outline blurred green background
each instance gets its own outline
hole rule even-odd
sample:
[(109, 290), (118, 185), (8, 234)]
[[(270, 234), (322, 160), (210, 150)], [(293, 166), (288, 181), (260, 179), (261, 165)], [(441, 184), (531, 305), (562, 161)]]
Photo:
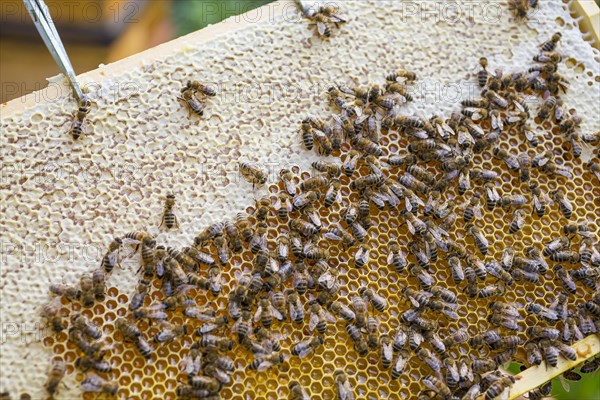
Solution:
[[(600, 399), (600, 371), (597, 371), (592, 374), (579, 374), (582, 376), (582, 380), (576, 382), (564, 380), (561, 383), (561, 378), (556, 378), (552, 380), (552, 389), (551, 398), (558, 400), (596, 400)], [(521, 369), (521, 364), (515, 363), (511, 363), (507, 371), (517, 375)], [(580, 373), (579, 368), (576, 368), (574, 371)], [(563, 385), (563, 383), (569, 389), (568, 392)]]

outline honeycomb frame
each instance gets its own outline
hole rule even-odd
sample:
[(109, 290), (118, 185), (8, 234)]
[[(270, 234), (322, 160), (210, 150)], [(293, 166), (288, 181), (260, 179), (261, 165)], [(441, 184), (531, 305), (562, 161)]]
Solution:
[[(324, 398), (333, 397), (333, 393), (331, 375), (334, 369), (341, 366), (343, 360), (336, 356), (338, 346), (329, 341), (325, 347), (335, 349), (332, 351), (324, 351), (322, 354), (324, 362), (322, 366), (324, 371), (330, 376), (323, 376), (323, 384), (319, 383)], [(277, 387), (281, 387), (279, 394), (283, 396), (287, 394), (287, 387), (285, 381), (279, 381), (276, 385), (272, 375), (260, 373), (256, 375), (256, 380), (259, 384), (255, 393), (268, 395), (269, 391)], [(289, 366), (291, 371), (289, 375), (291, 378), (298, 377), (302, 384), (303, 378), (310, 374), (306, 372), (310, 370), (315, 360), (298, 360), (290, 359)], [(120, 315), (119, 312), (123, 312), (123, 304), (126, 304), (127, 299), (126, 290), (122, 292), (119, 290), (113, 290), (105, 303), (107, 308), (115, 311), (110, 311), (115, 315)], [(578, 184), (573, 184), (568, 188), (574, 191), (577, 196), (583, 196), (589, 203), (590, 199), (597, 199), (599, 194), (595, 191), (593, 187), (585, 186), (585, 180), (582, 176)], [(359, 392), (356, 393), (366, 394), (368, 390), (372, 390), (373, 384), (369, 379), (368, 375), (360, 374), (356, 371), (356, 376), (350, 379)], [(146, 381), (138, 374), (132, 374), (133, 378), (130, 384), (133, 387), (137, 388), (135, 392), (141, 395), (150, 395), (148, 386), (154, 387), (151, 382)], [(121, 352), (117, 349), (117, 355), (122, 354), (125, 359), (129, 358), (128, 364), (133, 367), (145, 369), (141, 365), (140, 357), (128, 346)], [(372, 271), (366, 274), (350, 273), (354, 270), (348, 269), (348, 278), (356, 279), (360, 282), (372, 282), (371, 276), (376, 272)], [(228, 398), (228, 394), (242, 393), (245, 385), (239, 382), (226, 391), (222, 392), (224, 398)], [(373, 367), (374, 360), (371, 356), (367, 362), (361, 362), (358, 357), (350, 355), (350, 360), (356, 361), (359, 366), (368, 369)], [(52, 342), (55, 352), (62, 353), (61, 349), (64, 349), (64, 344), (59, 343), (67, 338), (60, 335)], [(165, 377), (172, 378), (178, 374), (174, 369), (164, 364), (163, 373)], [(398, 393), (406, 395), (413, 391), (408, 388), (397, 384)], [(499, 165), (490, 159), (484, 161), (484, 165), (489, 165), (499, 169)], [(397, 279), (395, 280), (386, 276), (384, 280), (392, 286), (397, 285)], [(165, 389), (172, 389), (174, 379), (164, 379), (171, 383), (165, 385)], [(378, 253), (377, 258), (382, 265), (386, 264), (383, 255)], [(542, 228), (541, 222), (532, 226), (531, 233), (538, 228)], [(342, 326), (338, 326), (334, 332), (344, 335)], [(556, 220), (550, 216), (543, 222), (548, 222), (556, 224)], [(246, 260), (239, 259), (233, 261), (238, 265), (242, 266)], [(489, 221), (484, 221), (484, 225), (480, 226), (487, 230), (490, 226)], [(66, 357), (70, 362), (73, 358), (72, 351), (66, 345), (68, 352), (72, 356)], [(586, 214), (593, 213), (594, 209), (589, 209), (585, 206)], [(395, 223), (388, 216), (388, 220), (383, 222), (389, 224)], [(170, 351), (176, 352), (178, 346), (174, 344)], [(238, 379), (244, 379), (243, 375), (238, 373), (238, 375), (233, 375)], [(391, 310), (397, 314), (400, 310), (400, 307), (396, 305), (396, 309)], [(100, 308), (94, 308), (92, 312), (103, 312)], [(350, 286), (348, 292), (356, 290), (356, 284), (354, 287)], [(286, 346), (291, 345), (292, 340), (284, 341)], [(522, 245), (527, 245), (532, 243), (526, 240)], [(448, 276), (444, 274), (440, 274), (440, 278)], [(107, 328), (107, 334), (111, 333), (110, 328)], [(339, 34), (337, 35), (344, 35), (343, 29)], [(390, 384), (390, 391), (394, 386), (394, 384)], [(84, 314), (91, 316), (91, 313), (84, 312)], [(312, 379), (318, 380), (320, 376), (316, 378), (311, 376)], [(81, 380), (80, 375), (74, 380)], [(548, 189), (554, 187), (549, 183)], [(317, 360), (315, 366), (319, 367), (319, 363)], [(163, 393), (159, 390), (152, 393)], [(43, 294), (40, 294), (39, 298), (44, 298)], [(310, 385), (311, 390), (317, 388)], [(297, 339), (297, 336), (293, 336), (292, 339)], [(65, 309), (65, 314), (70, 310)], [(398, 293), (398, 288), (396, 287), (396, 293)], [(287, 329), (283, 327), (284, 333)], [(116, 356), (115, 361), (120, 357)], [(296, 135), (293, 140), (297, 140)], [(16, 138), (17, 143), (20, 138)], [(271, 228), (270, 232), (275, 232)], [(303, 168), (306, 169), (306, 163)], [(387, 275), (393, 275), (393, 272)], [(68, 230), (68, 226), (64, 228)], [(405, 382), (401, 382), (403, 386)], [(70, 218), (74, 219), (71, 215)]]

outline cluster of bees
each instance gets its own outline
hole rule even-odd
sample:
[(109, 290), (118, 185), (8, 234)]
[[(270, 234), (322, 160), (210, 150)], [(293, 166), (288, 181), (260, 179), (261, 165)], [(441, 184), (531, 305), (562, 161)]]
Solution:
[[(489, 256), (490, 241), (476, 225), (486, 211), (500, 210), (511, 215), (505, 232), (517, 235), (530, 214), (542, 218), (551, 207), (557, 207), (566, 221), (572, 219), (573, 209), (563, 189), (546, 193), (535, 180), (536, 173), (552, 179), (571, 179), (573, 173), (551, 151), (537, 152), (541, 141), (532, 125), (536, 118), (556, 125), (575, 158), (581, 155), (583, 146), (600, 145), (600, 134), (580, 133), (580, 117), (565, 110), (560, 97), (569, 84), (557, 71), (562, 58), (556, 50), (560, 33), (541, 45), (541, 51), (527, 71), (508, 74), (487, 72), (488, 60), (482, 59), (477, 78), (482, 90), (480, 98), (467, 100), (447, 119), (437, 115), (429, 119), (401, 114), (402, 105), (413, 100), (410, 93), (417, 74), (401, 68), (387, 75), (385, 86), (354, 87), (332, 86), (327, 93), (335, 114), (331, 123), (314, 116), (303, 119), (300, 129), (304, 146), (324, 156), (340, 156), (340, 162), (319, 160), (313, 163), (314, 175), (302, 180), (288, 169), (280, 171), (279, 193), (258, 200), (253, 212), (202, 229), (189, 247), (178, 249), (158, 244), (149, 233), (138, 231), (113, 240), (97, 271), (82, 276), (79, 287), (53, 285), (49, 291), (58, 296), (41, 311), (55, 332), (68, 330), (68, 339), (81, 353), (74, 366), (86, 374), (81, 390), (115, 395), (119, 390), (117, 382), (108, 378), (113, 366), (104, 359), (111, 350), (104, 341), (102, 330), (79, 313), (72, 315), (68, 324), (60, 313), (60, 299), (80, 302), (86, 308), (105, 298), (107, 277), (119, 262), (121, 250), (126, 246), (140, 253), (139, 284), (129, 304), (129, 315), (115, 320), (116, 332), (148, 360), (157, 346), (192, 335), (198, 337), (189, 348), (181, 366), (188, 380), (175, 389), (181, 398), (218, 399), (221, 389), (231, 384), (235, 365), (228, 353), (237, 345), (253, 356), (246, 369), (261, 372), (282, 365), (292, 357), (307, 358), (323, 347), (329, 325), (344, 324), (350, 342), (360, 357), (377, 352), (382, 369), (389, 370), (391, 379), (401, 378), (413, 358), (426, 369), (418, 399), (495, 399), (514, 383), (514, 378), (498, 369), (515, 358), (520, 347), (527, 351), (523, 365), (557, 365), (558, 358), (577, 359), (569, 344), (597, 331), (600, 324), (600, 247), (591, 227), (582, 221), (566, 223), (550, 242), (519, 251), (507, 246), (498, 260)], [(406, 302), (395, 332), (384, 332), (379, 320), (390, 304), (386, 297), (366, 285), (340, 297), (342, 273), (335, 258), (336, 251), (350, 253), (348, 265), (361, 270), (373, 264), (374, 248), (385, 247), (375, 237), (377, 213), (395, 213), (407, 228), (406, 236), (397, 228), (387, 246), (388, 268), (401, 277), (401, 296)], [(488, 303), (488, 329), (471, 335), (464, 327), (440, 336), (440, 321), (459, 320), (459, 293)], [(551, 270), (563, 289), (550, 305), (534, 302), (525, 306), (503, 300), (516, 282), (540, 285)], [(237, 278), (227, 296), (227, 313), (196, 302), (194, 292), (203, 291), (220, 297), (223, 286), (222, 269), (232, 265), (232, 256), (250, 253), (252, 269)], [(527, 188), (526, 194), (499, 193), (499, 173), (477, 166), (476, 158), (484, 152), (501, 161)], [(202, 115), (205, 97), (215, 96), (214, 90), (199, 82), (188, 82), (179, 97), (195, 114)], [(284, 350), (276, 326), (290, 321), (297, 330), (305, 329), (310, 335)], [(240, 174), (254, 186), (265, 185), (269, 176), (257, 165), (240, 162)], [(321, 35), (327, 35), (329, 25), (345, 22), (327, 8), (310, 15)], [(346, 372), (337, 370), (333, 377), (340, 400), (357, 398)], [(45, 388), (54, 395), (66, 370), (64, 361), (53, 361)], [(178, 229), (174, 194), (166, 197), (161, 227)], [(502, 148), (499, 144), (502, 135), (519, 136), (537, 155)], [(398, 154), (386, 154), (382, 142), (395, 131), (408, 151)], [(308, 390), (295, 380), (289, 383), (290, 399), (311, 399)], [(544, 98), (535, 115), (526, 103), (525, 94)], [(141, 323), (157, 324), (161, 330), (151, 339), (139, 328)], [(274, 220), (287, 226), (286, 232), (270, 238), (269, 225)], [(455, 287), (435, 280), (434, 272), (446, 269)], [(160, 281), (161, 301), (150, 302), (149, 293), (155, 281)], [(530, 393), (530, 398), (540, 398), (548, 389), (547, 384)], [(468, 344), (474, 353), (455, 356), (457, 349)], [(178, 326), (168, 321), (175, 314), (189, 322)], [(587, 363), (582, 370), (596, 371), (599, 359)], [(600, 179), (597, 160), (587, 166)], [(464, 241), (452, 233), (463, 224)], [(329, 214), (330, 225), (323, 222), (323, 214)], [(471, 240), (480, 254), (468, 248)]]

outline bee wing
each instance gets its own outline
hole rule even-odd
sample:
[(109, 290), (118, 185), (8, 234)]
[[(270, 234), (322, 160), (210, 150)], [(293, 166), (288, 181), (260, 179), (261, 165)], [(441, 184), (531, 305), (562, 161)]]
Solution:
[(544, 201), (549, 205), (554, 205), (554, 202), (545, 191), (541, 190), (540, 191), (540, 196), (543, 201)]
[[(406, 220), (407, 225), (410, 232), (410, 233), (414, 235), (416, 231), (413, 225), (410, 221)], [(407, 204), (407, 209), (410, 213), (411, 210), (408, 210), (408, 206)], [(409, 203), (411, 202), (406, 201)], [(411, 207), (412, 209), (412, 206)]]
[(355, 259), (359, 259), (363, 257), (364, 249), (361, 247), (359, 247), (356, 252), (355, 255)]
[(319, 316), (317, 313), (311, 312), (309, 318), (309, 331), (313, 332), (319, 322)]
[(481, 205), (478, 205), (473, 208), (474, 215), (477, 219), (481, 219), (483, 217), (482, 212)]
[(257, 309), (257, 310), (254, 316), (254, 320), (255, 322), (259, 321), (262, 315), (263, 311), (264, 311), (262, 306), (258, 306)]
[(328, 271), (324, 273), (318, 278), (318, 281), (319, 285), (329, 289), (332, 287), (335, 282), (335, 277), (330, 273), (332, 272)]
[(286, 190), (291, 196), (295, 196), (297, 191), (297, 188), (295, 182), (292, 180), (287, 180), (289, 181), (285, 181), (285, 186)]
[(352, 392), (348, 381), (343, 381), (345, 382), (337, 382), (337, 386), (338, 398), (340, 400), (349, 400), (354, 399), (353, 393)]
[(298, 310), (292, 302), (289, 302), (289, 306), (290, 316), (291, 320), (295, 321), (300, 315), (300, 314), (298, 311)]
[(280, 321), (281, 321), (285, 318), (283, 316), (274, 306), (270, 305), (269, 307), (270, 311), (274, 317)]
[(414, 305), (412, 306), (419, 307), (420, 307), (420, 303), (416, 300), (417, 299), (411, 296), (407, 296), (408, 300)]
[(334, 315), (329, 312), (329, 311), (322, 309), (321, 309), (320, 313), (321, 317), (325, 319), (327, 322), (332, 323), (336, 323), (337, 321), (337, 320)]
[(393, 345), (394, 344), (390, 343), (387, 345), (383, 345), (382, 348), (382, 352), (385, 359), (387, 359), (391, 360), (393, 357)]
[(108, 254), (107, 254), (109, 262), (114, 265), (118, 263), (119, 249), (115, 249), (114, 251)]
[(458, 133), (458, 143), (461, 145), (465, 145), (463, 144), (468, 143), (472, 145), (475, 143), (472, 136), (471, 136), (467, 130), (463, 129), (460, 129)]
[(309, 355), (313, 352), (313, 348), (310, 346), (305, 346), (298, 352), (298, 356), (301, 358), (305, 357)]
[(267, 360), (263, 360), (259, 365), (257, 369), (259, 371), (265, 371), (269, 369), (270, 367), (274, 365), (273, 363)]
[(388, 264), (392, 264), (392, 262), (394, 258), (394, 253), (391, 252), (391, 250), (388, 254), (387, 258), (387, 262)]
[(239, 328), (240, 327), (243, 320), (243, 318), (238, 318), (240, 319), (236, 320), (231, 329), (232, 333), (236, 334), (238, 332)]
[(458, 320), (459, 318), (459, 316), (456, 311), (449, 309), (442, 309), (442, 313), (451, 319)]
[(335, 233), (331, 231), (329, 231), (324, 234), (324, 236), (325, 238), (336, 241), (341, 241), (342, 238)]
[(124, 237), (122, 238), (121, 239), (123, 243), (124, 244), (133, 245), (137, 245), (141, 243), (141, 242), (142, 241), (129, 238)]
[(570, 392), (570, 385), (566, 379), (565, 379), (563, 375), (560, 375), (559, 378), (559, 380), (563, 389), (566, 391), (564, 392)]
[(157, 277), (162, 278), (164, 275), (165, 270), (163, 260), (158, 260), (156, 263), (156, 271)]
[(325, 23), (321, 22), (317, 22), (317, 29), (320, 36), (322, 36), (325, 34), (327, 27), (327, 26)]

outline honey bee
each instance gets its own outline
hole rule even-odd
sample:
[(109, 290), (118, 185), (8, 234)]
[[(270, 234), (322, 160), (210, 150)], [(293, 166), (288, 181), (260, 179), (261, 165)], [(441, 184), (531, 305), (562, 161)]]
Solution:
[(522, 207), (526, 205), (528, 201), (526, 197), (520, 194), (514, 194), (516, 195), (512, 195), (502, 196), (500, 199), (498, 203), (501, 207), (503, 207), (508, 208), (506, 207), (518, 208)]
[(486, 263), (486, 269), (488, 273), (504, 283), (506, 285), (510, 287), (514, 282), (512, 275), (504, 269), (502, 267), (496, 260), (492, 260)]
[(112, 372), (112, 368), (111, 364), (105, 361), (100, 361), (86, 355), (76, 359), (75, 363), (75, 367), (80, 369), (85, 372), (89, 370), (94, 370), (101, 373), (108, 373)]
[(472, 224), (467, 224), (466, 228), (468, 232), (472, 237), (475, 243), (482, 255), (487, 255), (488, 251), (489, 242), (476, 226)]
[(487, 71), (488, 61), (486, 57), (481, 57), (479, 60), (479, 64), (481, 68), (477, 73), (477, 80), (480, 87), (482, 88), (486, 86), (488, 80), (489, 72)]
[(405, 82), (410, 83), (414, 82), (417, 78), (416, 74), (414, 72), (407, 70), (403, 68), (399, 68), (392, 72), (386, 76), (386, 80), (390, 82), (396, 82), (400, 79), (403, 79)]
[(478, 297), (481, 298), (487, 298), (491, 297), (502, 296), (506, 292), (506, 288), (502, 285), (496, 284), (492, 284), (485, 287), (478, 292)]
[(175, 326), (167, 322), (162, 322), (160, 326), (161, 330), (154, 336), (154, 341), (157, 343), (163, 343), (170, 342), (174, 340), (179, 337), (185, 336), (188, 332), (187, 326), (183, 325), (179, 326)]
[(213, 242), (217, 250), (217, 253), (220, 265), (223, 266), (227, 265), (229, 261), (229, 247), (227, 242), (223, 236), (219, 236), (215, 238)]
[(523, 210), (519, 209), (518, 209), (513, 212), (513, 221), (512, 219), (509, 229), (509, 233), (513, 234), (517, 232), (524, 226), (525, 222), (525, 214)]
[(252, 317), (251, 310), (247, 308), (242, 308), (241, 312), (241, 316), (233, 325), (231, 329), (232, 333), (237, 335), (238, 339), (238, 342), (242, 343), (246, 339), (247, 339), (252, 332)]
[(304, 307), (300, 299), (297, 291), (293, 289), (288, 289), (285, 293), (287, 301), (289, 308), (289, 313), (290, 317), (294, 322), (298, 323), (302, 323), (305, 316), (305, 312)]
[(203, 116), (204, 110), (204, 105), (195, 97), (194, 92), (191, 88), (184, 87), (181, 92), (181, 96), (176, 99), (186, 105), (188, 109), (188, 115), (191, 115), (192, 112), (199, 116)]
[(148, 319), (150, 322), (155, 321), (163, 321), (167, 318), (167, 314), (163, 310), (163, 304), (156, 304), (146, 307), (141, 307), (136, 310), (133, 314), (134, 318), (139, 319)]
[(507, 151), (499, 147), (495, 147), (493, 152), (494, 156), (495, 157), (503, 161), (509, 169), (515, 171), (519, 170), (519, 163), (518, 158), (514, 156)]
[(81, 296), (80, 296), (82, 304), (86, 307), (90, 307), (94, 304), (95, 298), (93, 284), (93, 277), (88, 273), (86, 273), (81, 276), (80, 280)]
[(353, 391), (347, 376), (342, 370), (336, 370), (334, 373), (334, 380), (336, 384), (337, 390), (338, 399), (343, 400), (355, 400), (355, 395), (354, 397)]
[(582, 373), (588, 374), (592, 373), (596, 371), (600, 368), (600, 357), (596, 357), (596, 358), (588, 360), (584, 363), (580, 369)]
[(551, 52), (555, 50), (557, 44), (560, 40), (562, 36), (563, 35), (559, 32), (555, 32), (549, 40), (545, 42), (540, 45), (541, 50), (545, 52)]
[(453, 280), (457, 285), (464, 280), (464, 271), (461, 263), (458, 257), (453, 256), (448, 259), (448, 263), (450, 267)]
[(272, 354), (259, 357), (254, 360), (248, 365), (251, 370), (261, 371), (265, 371), (272, 367), (277, 366), (281, 364), (286, 361), (286, 357), (282, 354)]
[(324, 203), (325, 207), (331, 207), (335, 203), (341, 203), (342, 199), (341, 190), (340, 192), (341, 184), (338, 179), (332, 179), (330, 184), (325, 195)]
[[(290, 391), (290, 400), (310, 400), (310, 396), (309, 396), (304, 388), (297, 382), (293, 381), (289, 383), (288, 387)], [(328, 36), (330, 35), (325, 35)]]
[(572, 277), (568, 271), (566, 271), (562, 265), (557, 265), (554, 267), (555, 275), (558, 277), (562, 284), (564, 289), (571, 293), (576, 293), (577, 289), (576, 283), (574, 281)]
[(240, 162), (239, 165), (239, 170), (243, 178), (247, 181), (253, 184), (253, 189), (256, 186), (262, 186), (267, 182), (268, 176), (267, 172), (263, 170), (255, 164), (250, 163), (246, 162)]
[(216, 90), (212, 87), (201, 82), (196, 80), (188, 80), (186, 86), (182, 90), (182, 92), (187, 90), (191, 91), (195, 94), (199, 93), (204, 96), (212, 97), (216, 96)]
[(59, 296), (64, 296), (67, 300), (71, 301), (80, 299), (81, 293), (80, 289), (75, 287), (62, 284), (53, 284), (49, 286), (49, 291), (53, 294)]
[(72, 327), (80, 331), (85, 334), (94, 339), (100, 339), (102, 336), (102, 330), (88, 320), (82, 314), (76, 313), (71, 317)]
[(273, 318), (277, 318), (280, 321), (284, 319), (283, 315), (273, 306), (267, 296), (261, 296), (257, 310), (254, 316), (254, 322), (258, 322), (260, 320), (265, 327), (270, 328), (273, 322)]
[(528, 337), (535, 339), (541, 339), (558, 340), (560, 333), (558, 329), (547, 327), (532, 326), (532, 327), (527, 328), (526, 333)]
[(295, 268), (293, 279), (293, 286), (299, 295), (304, 295), (308, 289), (308, 275), (307, 268), (306, 264), (302, 261), (295, 263), (294, 270)]
[(300, 210), (304, 208), (313, 204), (320, 199), (320, 192), (310, 191), (309, 192), (297, 194), (297, 195), (293, 197), (292, 203), (294, 210)]
[(383, 312), (387, 306), (387, 301), (383, 297), (379, 295), (374, 291), (363, 286), (358, 289), (358, 293), (362, 296), (366, 297), (374, 308), (379, 311)]
[(325, 174), (320, 174), (322, 175), (317, 175), (306, 179), (301, 182), (300, 185), (301, 190), (306, 192), (307, 191), (318, 189), (323, 187), (329, 185), (330, 181)]
[(119, 250), (121, 249), (123, 242), (120, 238), (115, 238), (109, 245), (108, 249), (101, 262), (101, 267), (107, 274), (111, 273), (115, 265), (117, 265), (119, 260)]
[(426, 387), (436, 393), (441, 399), (448, 400), (452, 398), (452, 392), (448, 386), (443, 381), (432, 375), (427, 375), (429, 376), (424, 377), (422, 382)]
[(361, 245), (357, 250), (355, 253), (354, 257), (355, 265), (356, 268), (360, 268), (369, 263), (371, 249), (366, 245)]
[(220, 317), (216, 317), (212, 316), (203, 324), (198, 328), (196, 329), (195, 334), (198, 336), (200, 336), (212, 333), (227, 326), (229, 322), (228, 318), (224, 316)]
[(501, 340), (498, 330), (492, 329), (476, 334), (478, 335), (472, 336), (469, 340), (469, 344), (475, 348), (479, 348), (486, 344), (490, 346), (497, 342)]
[(503, 314), (497, 313), (488, 315), (487, 321), (496, 326), (501, 326), (507, 329), (518, 331), (521, 331), (518, 325), (517, 320), (514, 316)]
[(180, 227), (176, 216), (173, 211), (175, 204), (175, 194), (169, 193), (166, 197), (164, 208), (161, 221), (159, 228), (164, 224), (167, 228), (167, 229), (171, 229), (175, 227)]
[(491, 371), (496, 370), (497, 366), (496, 362), (492, 359), (488, 359), (476, 358), (472, 363), (472, 369), (474, 373), (479, 374), (484, 374)]
[(379, 322), (375, 317), (369, 316), (367, 320), (367, 326), (366, 324), (367, 332), (367, 341), (368, 347), (372, 348), (376, 348), (378, 344), (379, 340), (379, 334), (380, 326)]
[(400, 246), (396, 243), (390, 243), (389, 248), (389, 252), (387, 260), (388, 264), (394, 267), (394, 268), (398, 273), (402, 273), (408, 264), (406, 259), (406, 255), (401, 249), (400, 251)]
[(381, 157), (383, 153), (382, 148), (376, 143), (364, 137), (354, 138), (351, 142), (354, 148), (360, 152), (373, 155), (377, 157)]
[(100, 393), (104, 394), (108, 396), (115, 396), (119, 388), (117, 381), (107, 381), (95, 374), (88, 373), (84, 379), (81, 383), (81, 388), (83, 392), (93, 392)]
[(367, 343), (363, 337), (361, 331), (353, 324), (349, 324), (346, 326), (346, 330), (350, 338), (354, 344), (355, 349), (360, 356), (364, 356), (369, 352), (369, 347)]
[[(515, 380), (514, 376), (507, 375), (503, 375), (502, 377), (494, 381), (488, 388), (485, 393), (485, 400), (492, 400), (497, 398), (514, 384)], [(525, 2), (528, 0), (511, 0), (514, 1), (520, 1)]]
[(572, 214), (573, 208), (571, 204), (567, 198), (566, 198), (562, 189), (558, 189), (550, 192), (551, 197), (557, 204), (558, 202), (559, 209), (566, 219), (570, 219)]
[(355, 150), (350, 150), (347, 155), (343, 164), (342, 165), (342, 169), (345, 175), (349, 177), (351, 177), (356, 169), (356, 167), (361, 156), (359, 152)]
[(458, 191), (460, 195), (464, 195), (465, 194), (467, 190), (471, 189), (470, 174), (465, 170), (461, 170), (459, 174), (458, 183)]
[(478, 192), (474, 192), (469, 201), (463, 205), (464, 209), (463, 218), (466, 223), (471, 222), (475, 218), (480, 219), (482, 218), (482, 214), (480, 202), (481, 196)]
[(352, 304), (355, 311), (356, 320), (355, 324), (357, 328), (363, 328), (367, 325), (368, 313), (368, 306), (365, 300), (360, 296), (353, 296), (351, 300), (352, 300)]
[(328, 323), (335, 323), (336, 321), (335, 317), (321, 306), (317, 301), (311, 301), (309, 311), (310, 309), (309, 320), (309, 331), (312, 332), (316, 329), (319, 334), (322, 335), (325, 333)]
[(527, 354), (527, 362), (531, 365), (540, 365), (542, 361), (542, 355), (539, 347), (537, 343), (529, 341), (525, 344), (524, 348)]
[(82, 332), (77, 329), (71, 328), (69, 330), (69, 341), (73, 343), (79, 350), (85, 354), (91, 357), (99, 360), (103, 358), (107, 350), (104, 341), (99, 341), (91, 342), (84, 336)]
[(420, 193), (425, 194), (429, 191), (429, 186), (425, 183), (419, 180), (412, 175), (407, 173), (398, 178), (398, 181), (403, 185), (409, 189)]
[(518, 162), (519, 166), (519, 174), (521, 182), (528, 182), (530, 179), (531, 158), (528, 156), (526, 152), (521, 152), (517, 157)]
[(45, 388), (48, 394), (52, 396), (57, 392), (58, 387), (64, 376), (66, 372), (66, 367), (65, 363), (61, 360), (57, 359), (53, 359), (49, 368), (47, 380), (45, 384)]
[(233, 341), (228, 338), (224, 337), (217, 336), (209, 334), (205, 334), (197, 342), (198, 347), (203, 349), (212, 348), (216, 348), (222, 351), (228, 351), (232, 349), (234, 345)]
[(305, 357), (311, 354), (319, 347), (323, 344), (324, 340), (322, 336), (317, 336), (315, 337), (306, 339), (299, 342), (294, 345), (291, 352), (292, 354), (301, 358)]
[(559, 252), (553, 253), (550, 257), (551, 260), (555, 262), (567, 262), (573, 264), (577, 264), (580, 260), (580, 254), (574, 251), (561, 251)]
[(353, 323), (356, 319), (356, 315), (349, 307), (338, 301), (334, 301), (329, 304), (329, 311), (330, 311), (343, 319), (349, 323)]
[(469, 170), (469, 175), (471, 180), (482, 182), (489, 182), (498, 179), (498, 174), (494, 171), (488, 170), (484, 170), (480, 168), (473, 168)]
[(408, 266), (408, 270), (412, 276), (416, 277), (420, 285), (426, 290), (430, 288), (435, 282), (435, 280), (424, 268), (419, 265), (410, 263)]

